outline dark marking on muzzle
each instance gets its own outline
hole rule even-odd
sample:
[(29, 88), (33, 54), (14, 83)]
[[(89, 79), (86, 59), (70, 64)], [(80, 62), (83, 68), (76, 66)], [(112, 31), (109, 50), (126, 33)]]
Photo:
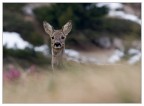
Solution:
[(56, 47), (61, 47), (61, 44), (58, 42), (57, 42), (53, 45)]

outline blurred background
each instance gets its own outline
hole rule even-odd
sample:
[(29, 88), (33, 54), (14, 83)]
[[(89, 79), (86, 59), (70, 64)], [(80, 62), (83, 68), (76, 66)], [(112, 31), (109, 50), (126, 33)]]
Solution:
[[(141, 3), (3, 3), (3, 78), (4, 84), (3, 103), (33, 103), (40, 102), (44, 103), (55, 102), (88, 102), (105, 103), (109, 102), (113, 103), (118, 102), (141, 102)], [(50, 38), (45, 32), (42, 24), (44, 20), (48, 22), (56, 29), (60, 29), (68, 20), (72, 20), (73, 26), (71, 33), (67, 36), (66, 43), (65, 58), (67, 62), (64, 70), (61, 73), (61, 70), (56, 73), (56, 77), (53, 81), (51, 78), (51, 57)], [(67, 88), (71, 82), (71, 89)], [(42, 81), (42, 88), (40, 88), (40, 84)], [(32, 93), (33, 90), (39, 93)], [(73, 94), (73, 93), (77, 93), (77, 97)], [(106, 87), (107, 90), (101, 89)], [(42, 95), (38, 97), (35, 98), (37, 95)], [(23, 99), (19, 97), (23, 95)], [(102, 84), (96, 84), (100, 82)], [(59, 84), (60, 81), (62, 85)]]

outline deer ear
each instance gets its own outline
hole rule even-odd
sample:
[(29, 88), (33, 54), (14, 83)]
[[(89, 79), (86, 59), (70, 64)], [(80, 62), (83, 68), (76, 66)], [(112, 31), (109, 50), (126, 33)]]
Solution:
[(72, 21), (70, 19), (63, 27), (62, 29), (65, 35), (69, 35), (67, 34), (71, 31), (72, 27)]
[(43, 25), (46, 33), (47, 33), (51, 36), (53, 32), (53, 28), (50, 24), (45, 21), (44, 20)]

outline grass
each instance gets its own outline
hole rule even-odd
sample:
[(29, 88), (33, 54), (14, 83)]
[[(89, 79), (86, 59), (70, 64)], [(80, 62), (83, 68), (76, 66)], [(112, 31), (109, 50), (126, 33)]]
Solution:
[(23, 76), (22, 78), (15, 82), (4, 82), (3, 85), (3, 103), (141, 103), (141, 63), (134, 65), (121, 64), (115, 65), (102, 65), (82, 64), (70, 63), (66, 66), (64, 70), (56, 70), (53, 75), (53, 73), (45, 68), (39, 68), (40, 72), (35, 73), (28, 75), (23, 72), (25, 71), (22, 72)]

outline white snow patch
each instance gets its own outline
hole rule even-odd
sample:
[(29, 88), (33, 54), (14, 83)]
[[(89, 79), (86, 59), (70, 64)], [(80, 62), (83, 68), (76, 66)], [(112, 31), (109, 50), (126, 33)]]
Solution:
[(28, 15), (34, 15), (33, 10), (33, 9), (38, 8), (42, 6), (48, 6), (50, 4), (46, 3), (30, 3), (28, 4), (23, 7), (23, 11)]
[(34, 48), (35, 51), (42, 52), (46, 57), (49, 53), (48, 52), (49, 49), (47, 45), (46, 44), (44, 45), (38, 46)]
[(80, 54), (78, 51), (71, 49), (66, 49), (65, 52), (66, 56), (67, 55), (66, 59), (69, 61), (73, 61), (79, 63), (88, 63), (97, 64), (98, 62), (96, 58), (83, 56), (81, 55)]
[(138, 62), (139, 60), (140, 62), (141, 56), (141, 51), (137, 49), (131, 48), (128, 50), (128, 54), (131, 55), (132, 55), (128, 61), (129, 64), (134, 64)]
[(135, 22), (139, 24), (141, 24), (141, 20), (136, 16), (131, 14), (126, 13), (122, 11), (116, 11), (113, 10), (109, 11), (109, 14), (107, 14), (111, 17), (117, 17), (123, 19), (129, 20)]
[(120, 3), (97, 3), (96, 6), (101, 7), (105, 6), (112, 10), (114, 10), (118, 9), (123, 8), (123, 5)]
[(7, 48), (23, 49), (27, 47), (32, 47), (32, 45), (26, 41), (25, 41), (19, 36), (21, 35), (15, 32), (3, 32), (3, 45), (6, 45)]
[(71, 49), (65, 49), (65, 54), (70, 57), (77, 58), (79, 58), (80, 55), (79, 52), (76, 51)]
[(128, 50), (128, 54), (131, 55), (139, 54), (140, 52), (141, 51), (133, 48), (131, 48)]
[(129, 64), (134, 64), (138, 62), (139, 60), (140, 62), (141, 57), (141, 53), (139, 53), (131, 57), (128, 61)]
[(108, 60), (109, 63), (115, 63), (121, 60), (121, 59), (124, 55), (124, 52), (123, 52), (119, 50), (115, 50), (113, 54), (112, 54)]
[(119, 61), (120, 61), (120, 57), (117, 55), (113, 55), (109, 58), (108, 62), (111, 63), (115, 63)]
[(79, 63), (80, 63), (80, 53), (75, 50), (71, 49), (65, 49), (65, 53), (67, 57), (65, 58), (69, 61), (73, 61)]
[(141, 19), (140, 19), (135, 15), (126, 13), (123, 11), (117, 11), (117, 9), (122, 9), (123, 8), (123, 4), (121, 3), (97, 3), (96, 6), (100, 7), (105, 6), (109, 8), (110, 9), (108, 15), (108, 16), (113, 17), (115, 17), (123, 19), (130, 20), (137, 23), (141, 25)]

